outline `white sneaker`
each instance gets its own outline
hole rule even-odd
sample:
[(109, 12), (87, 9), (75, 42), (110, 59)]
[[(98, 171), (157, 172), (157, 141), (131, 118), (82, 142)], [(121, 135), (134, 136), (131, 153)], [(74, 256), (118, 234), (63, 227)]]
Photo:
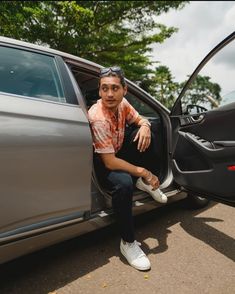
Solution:
[(151, 185), (145, 184), (141, 177), (137, 180), (136, 185), (136, 187), (139, 189), (148, 193), (152, 196), (155, 201), (162, 203), (166, 203), (168, 199), (167, 197), (159, 188), (153, 191)]
[(136, 269), (141, 270), (149, 270), (151, 267), (149, 259), (147, 257), (140, 247), (139, 248), (140, 242), (139, 244), (136, 240), (132, 243), (124, 242), (122, 239), (120, 245), (120, 250), (124, 257), (127, 259), (128, 263)]

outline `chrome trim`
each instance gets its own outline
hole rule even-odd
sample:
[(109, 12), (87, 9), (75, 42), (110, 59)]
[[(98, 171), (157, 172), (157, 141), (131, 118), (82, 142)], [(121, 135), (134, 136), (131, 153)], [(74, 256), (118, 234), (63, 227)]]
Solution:
[(5, 243), (13, 242), (37, 235), (50, 231), (61, 228), (71, 225), (76, 224), (84, 220), (84, 218), (82, 217), (81, 217), (61, 223), (59, 223), (51, 225), (41, 228), (28, 231), (1, 238), (0, 239), (0, 245), (7, 244)]

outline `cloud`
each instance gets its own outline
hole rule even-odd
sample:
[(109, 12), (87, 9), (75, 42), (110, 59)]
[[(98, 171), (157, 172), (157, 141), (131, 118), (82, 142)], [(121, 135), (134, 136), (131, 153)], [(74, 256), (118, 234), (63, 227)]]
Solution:
[(225, 25), (229, 27), (233, 27), (234, 29), (235, 19), (235, 3), (234, 6), (230, 7), (232, 8), (228, 10), (225, 16)]
[(234, 73), (235, 71), (235, 43), (234, 41), (229, 44), (215, 56), (214, 61), (213, 61), (215, 65), (218, 64), (218, 65), (222, 65), (227, 68), (233, 69)]
[[(234, 1), (192, 1), (179, 11), (173, 10), (156, 18), (157, 21), (168, 26), (173, 26), (179, 28), (178, 32), (174, 34), (162, 44), (153, 44), (152, 61), (160, 61), (160, 63), (169, 67), (176, 81), (182, 82), (187, 79), (187, 76), (193, 72), (193, 71), (200, 62), (217, 44), (234, 31), (235, 25), (235, 5)], [(228, 76), (234, 76), (234, 64), (235, 60), (234, 55), (234, 44), (233, 49), (227, 50), (229, 52), (220, 56), (214, 63), (212, 61), (209, 69), (210, 75), (214, 81), (221, 84), (226, 75), (227, 81), (223, 82), (222, 88), (225, 93), (233, 87), (232, 81), (229, 81)]]

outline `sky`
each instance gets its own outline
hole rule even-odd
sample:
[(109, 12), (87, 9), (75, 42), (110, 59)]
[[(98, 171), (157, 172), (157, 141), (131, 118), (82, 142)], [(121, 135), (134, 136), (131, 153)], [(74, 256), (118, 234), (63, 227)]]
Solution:
[[(196, 67), (207, 54), (212, 49), (221, 41), (235, 30), (235, 1), (190, 1), (182, 10), (171, 10), (167, 13), (161, 15), (157, 17), (157, 22), (161, 23), (167, 26), (178, 27), (178, 32), (174, 33), (169, 39), (165, 40), (163, 44), (153, 44), (152, 61), (160, 61), (160, 65), (165, 65), (169, 67), (171, 71), (175, 81), (180, 82), (187, 80), (187, 75), (191, 74)], [(235, 57), (232, 53), (232, 47), (234, 48), (233, 52), (235, 52), (235, 40), (229, 48), (225, 49), (229, 52), (220, 56), (216, 56), (217, 60), (212, 60), (208, 66), (208, 70), (213, 82), (221, 83), (222, 89), (222, 95), (235, 90), (234, 78), (235, 74)]]

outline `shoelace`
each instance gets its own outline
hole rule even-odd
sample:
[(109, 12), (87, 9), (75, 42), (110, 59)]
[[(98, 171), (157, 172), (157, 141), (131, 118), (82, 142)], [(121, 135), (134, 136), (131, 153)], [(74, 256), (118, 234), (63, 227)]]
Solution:
[[(158, 187), (159, 195), (160, 193), (161, 197), (165, 195), (164, 194)], [(150, 185), (148, 184), (147, 184), (141, 179), (143, 178), (140, 178), (143, 185), (148, 186)]]
[(145, 256), (144, 252), (143, 252), (139, 246), (142, 244), (140, 243), (135, 240), (130, 246), (130, 248), (133, 250), (133, 254), (135, 258)]

